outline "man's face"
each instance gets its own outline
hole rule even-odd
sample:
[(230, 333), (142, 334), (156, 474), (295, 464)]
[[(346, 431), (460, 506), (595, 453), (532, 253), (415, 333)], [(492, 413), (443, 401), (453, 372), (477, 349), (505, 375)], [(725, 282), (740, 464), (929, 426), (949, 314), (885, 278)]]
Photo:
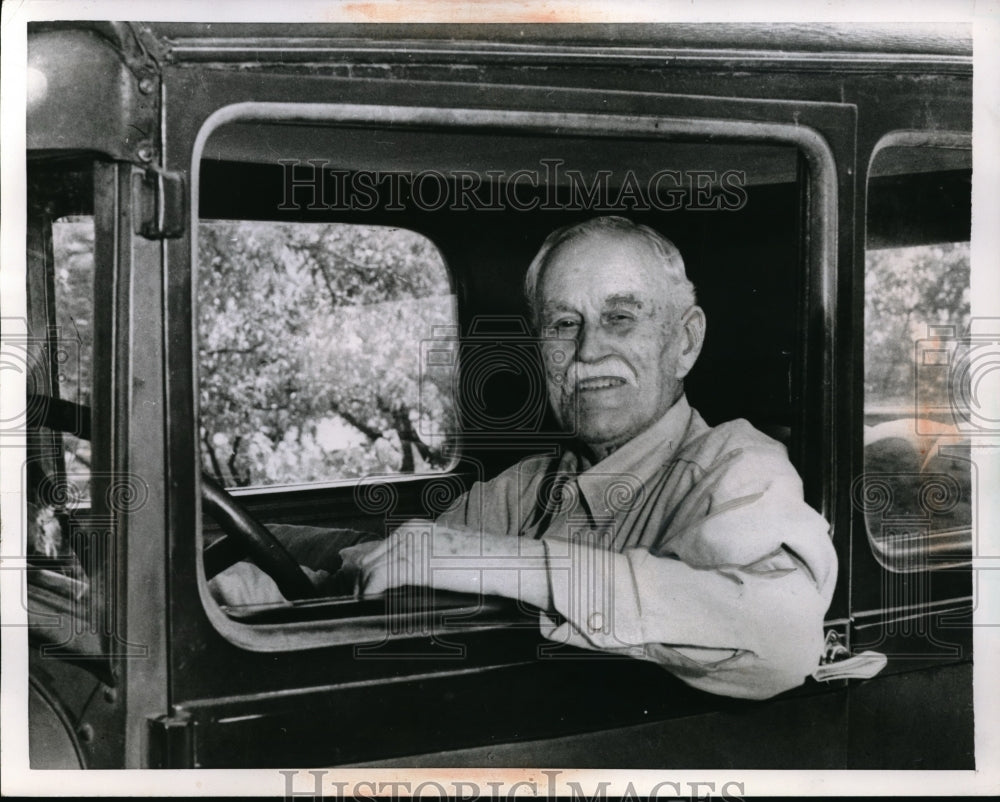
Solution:
[(658, 256), (643, 239), (608, 232), (580, 236), (558, 246), (551, 254), (539, 288), (540, 321), (543, 339), (542, 352), (550, 401), (561, 425), (593, 449), (615, 448), (642, 432), (664, 415), (680, 394), (681, 382), (689, 367), (680, 357), (686, 338), (683, 325), (670, 304), (671, 283)]

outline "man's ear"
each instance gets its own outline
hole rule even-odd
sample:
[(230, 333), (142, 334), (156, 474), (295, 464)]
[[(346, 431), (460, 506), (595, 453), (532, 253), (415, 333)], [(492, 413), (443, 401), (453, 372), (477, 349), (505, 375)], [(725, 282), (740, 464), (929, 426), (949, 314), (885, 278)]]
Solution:
[(682, 348), (678, 356), (678, 361), (675, 378), (682, 379), (687, 375), (698, 359), (703, 345), (706, 329), (706, 320), (704, 312), (700, 307), (695, 305), (688, 309), (682, 317), (680, 331), (682, 339)]

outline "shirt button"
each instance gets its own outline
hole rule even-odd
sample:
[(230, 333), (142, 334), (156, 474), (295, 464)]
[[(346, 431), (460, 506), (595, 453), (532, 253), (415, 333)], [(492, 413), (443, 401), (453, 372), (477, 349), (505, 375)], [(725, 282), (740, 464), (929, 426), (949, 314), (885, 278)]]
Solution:
[(594, 612), (589, 617), (588, 622), (588, 626), (591, 632), (596, 632), (603, 629), (603, 615), (599, 612)]

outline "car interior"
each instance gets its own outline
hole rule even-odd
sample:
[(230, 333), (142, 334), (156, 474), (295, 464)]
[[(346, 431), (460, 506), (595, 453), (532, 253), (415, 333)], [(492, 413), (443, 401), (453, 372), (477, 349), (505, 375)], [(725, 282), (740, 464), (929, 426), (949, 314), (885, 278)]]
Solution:
[[(534, 335), (521, 288), (525, 269), (546, 236), (554, 229), (603, 213), (626, 215), (663, 233), (679, 247), (708, 319), (708, 332), (700, 360), (686, 383), (688, 398), (709, 423), (742, 417), (793, 449), (797, 437), (795, 374), (803, 319), (800, 281), (802, 169), (794, 146), (692, 141), (637, 142), (632, 140), (465, 133), (324, 127), (272, 122), (231, 122), (210, 135), (200, 161), (198, 212), (202, 227), (218, 221), (262, 221), (314, 225), (371, 226), (412, 231), (432, 242), (446, 265), (457, 302), (457, 328), (464, 341), (486, 341), (501, 352), (495, 363), (519, 369), (484, 369), (473, 387), (456, 382), (458, 430), (446, 433), (455, 461), (450, 472), (464, 487), (474, 479), (488, 479), (520, 458), (550, 449), (563, 438), (549, 412), (532, 348)], [(337, 481), (291, 489), (229, 488), (258, 519), (272, 523), (330, 525), (335, 499), (349, 496), (353, 489)], [(455, 198), (462, 182), (474, 181), (481, 203), (505, 200), (488, 209), (432, 208), (440, 190)], [(339, 507), (335, 525), (385, 535), (386, 515), (366, 515), (356, 506), (352, 514)], [(309, 613), (267, 606), (229, 611), (244, 621), (292, 620), (301, 615), (322, 616), (313, 602)], [(629, 198), (622, 185), (636, 179), (641, 191), (662, 173), (658, 209), (641, 209), (642, 198)], [(399, 475), (399, 516), (432, 516)], [(364, 171), (375, 176), (363, 209), (350, 208), (348, 189)], [(223, 566), (212, 555), (223, 550), (216, 528), (205, 519), (209, 576)], [(600, 198), (588, 209), (573, 208), (580, 188), (597, 187)], [(700, 170), (699, 186), (674, 183), (673, 175), (688, 175)], [(343, 615), (359, 615), (357, 604), (335, 604)], [(433, 192), (420, 184), (428, 174), (435, 178)], [(360, 480), (391, 482), (393, 477), (375, 476)], [(672, 202), (682, 192), (686, 202)]]
[[(518, 459), (550, 448), (562, 438), (547, 406), (535, 363), (533, 333), (521, 289), (524, 270), (549, 231), (593, 216), (574, 207), (575, 193), (596, 189), (599, 212), (626, 215), (663, 233), (679, 247), (709, 323), (704, 350), (685, 386), (690, 402), (711, 423), (742, 417), (787, 446), (794, 462), (807, 453), (798, 415), (802, 404), (798, 371), (805, 314), (801, 287), (803, 162), (789, 145), (692, 141), (635, 142), (624, 139), (559, 138), (467, 133), (358, 129), (273, 122), (241, 122), (220, 126), (208, 140), (199, 167), (198, 213), (202, 232), (219, 220), (318, 227), (372, 227), (373, 235), (402, 230), (426, 239), (441, 257), (453, 297), (460, 343), (484, 341), (504, 355), (492, 357), (503, 369), (481, 371), (474, 386), (453, 381), (456, 420), (440, 439), (450, 460), (431, 473), (388, 471), (317, 481), (227, 488), (206, 474), (202, 482), (206, 579), (248, 555), (272, 575), (294, 603), (227, 607), (229, 617), (254, 624), (346, 619), (367, 620), (385, 613), (385, 600), (343, 597), (305, 601), (316, 592), (260, 523), (332, 526), (384, 537), (394, 518), (363, 500), (391, 484), (396, 499), (395, 518), (434, 515), (427, 484), (447, 478), (451, 501), (475, 479), (488, 479)], [(968, 155), (947, 149), (915, 159), (889, 148), (871, 178), (867, 237), (870, 248), (968, 239)], [(84, 443), (89, 436), (89, 410), (62, 398), (51, 383), (59, 368), (49, 364), (36, 371), (32, 397), (40, 398), (35, 462), (30, 462), (28, 483), (37, 498), (67, 467), (53, 455), (55, 430)], [(41, 220), (89, 213), (91, 187), (87, 168), (68, 172), (64, 165), (36, 166)], [(624, 188), (627, 174), (645, 188), (656, 174), (696, 170), (708, 177), (700, 187), (660, 183), (688, 200), (670, 209), (670, 194), (659, 196), (664, 209), (642, 210)], [(481, 203), (506, 198), (487, 210), (430, 207), (420, 175), (433, 174), (437, 188), (454, 198), (472, 175)], [(440, 593), (435, 608), (470, 611), (507, 620), (524, 612), (505, 602)], [(968, 525), (951, 516), (936, 544), (943, 559), (961, 563), (968, 548)], [(881, 437), (888, 425), (885, 415), (870, 418), (865, 441), (874, 466), (907, 439)], [(872, 518), (872, 546), (884, 568), (893, 562), (889, 552), (909, 553)], [(37, 305), (36, 332), (51, 324), (56, 298), (51, 275), (33, 286), (37, 297), (47, 297), (51, 306)], [(79, 578), (78, 556), (64, 543), (58, 554), (35, 554), (35, 560), (64, 561), (57, 574)], [(363, 208), (352, 207), (344, 188), (363, 172), (375, 175)], [(67, 532), (74, 505), (49, 504)], [(517, 171), (534, 171), (535, 179), (502, 184)], [(60, 197), (40, 185), (63, 175)], [(248, 306), (244, 312), (250, 324), (261, 311)], [(725, 195), (722, 174), (739, 193)], [(621, 172), (601, 173), (607, 164), (622, 165)]]
[[(973, 635), (982, 621), (972, 557), (983, 510), (976, 435), (996, 431), (977, 408), (977, 373), (997, 364), (995, 321), (971, 318), (972, 35), (968, 26), (742, 25), (452, 26), (42, 21), (28, 25), (26, 306), (23, 319), (4, 317), (4, 365), (25, 375), (27, 419), (4, 422), (23, 467), (29, 728), (30, 767), (168, 768), (557, 765), (584, 768), (976, 768)], [(522, 292), (526, 269), (551, 231), (601, 215), (622, 215), (662, 233), (680, 250), (708, 324), (704, 347), (684, 386), (689, 402), (711, 426), (741, 417), (786, 447), (808, 503), (829, 522), (838, 575), (802, 684), (762, 701), (700, 690), (690, 676), (624, 650), (579, 648), (553, 638), (535, 609), (503, 598), (406, 587), (358, 596), (331, 544), (380, 540), (412, 518), (434, 519), (472, 487), (531, 455), (556, 455), (569, 438), (549, 409), (539, 356), (543, 345)], [(222, 593), (220, 579), (259, 577), (266, 595)], [(790, 634), (777, 606), (760, 625), (777, 638)]]

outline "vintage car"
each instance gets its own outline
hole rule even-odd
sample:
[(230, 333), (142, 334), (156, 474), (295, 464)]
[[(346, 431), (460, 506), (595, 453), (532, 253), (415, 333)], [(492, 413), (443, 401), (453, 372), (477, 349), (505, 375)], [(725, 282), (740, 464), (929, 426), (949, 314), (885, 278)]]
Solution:
[[(27, 319), (4, 320), (5, 348), (21, 348), (28, 375), (24, 489), (30, 646), (30, 754), (32, 767), (306, 767), (344, 765), (972, 769), (972, 509), (978, 496), (971, 447), (983, 426), (967, 388), (978, 334), (969, 306), (972, 79), (971, 32), (960, 26), (581, 25), (425, 26), (67, 22), (29, 25), (27, 88)], [(521, 285), (527, 265), (550, 230), (600, 214), (622, 214), (660, 230), (680, 247), (709, 322), (705, 351), (686, 385), (689, 399), (711, 424), (740, 417), (785, 443), (811, 505), (831, 522), (840, 578), (826, 621), (826, 677), (760, 702), (700, 693), (652, 663), (571, 648), (542, 638), (536, 612), (499, 598), (424, 592), (319, 595), (262, 523), (331, 527), (382, 537), (399, 521), (437, 514), (474, 482), (558, 443), (560, 434), (547, 408)], [(248, 557), (274, 578), (290, 602), (222, 603), (208, 580)], [(867, 650), (889, 659), (875, 676), (836, 666)]]

